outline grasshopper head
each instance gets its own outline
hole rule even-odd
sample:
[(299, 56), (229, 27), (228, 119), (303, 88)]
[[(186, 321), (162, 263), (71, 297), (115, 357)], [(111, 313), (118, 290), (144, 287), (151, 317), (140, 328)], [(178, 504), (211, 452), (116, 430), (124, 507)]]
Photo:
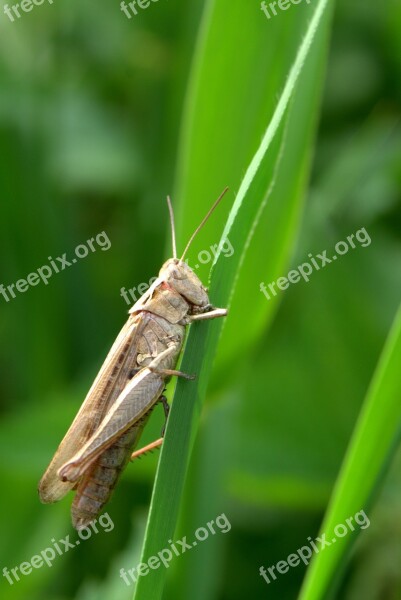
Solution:
[(159, 276), (170, 286), (192, 304), (199, 307), (204, 307), (209, 305), (209, 299), (205, 288), (200, 280), (195, 274), (193, 270), (184, 262), (178, 259), (172, 258), (165, 262), (160, 271)]

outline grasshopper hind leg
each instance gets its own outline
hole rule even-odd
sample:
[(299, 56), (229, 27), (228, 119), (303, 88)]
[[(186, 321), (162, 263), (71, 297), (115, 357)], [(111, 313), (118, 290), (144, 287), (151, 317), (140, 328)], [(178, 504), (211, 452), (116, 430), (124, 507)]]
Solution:
[(164, 411), (165, 417), (165, 423), (162, 429), (160, 438), (138, 450), (132, 453), (130, 460), (132, 461), (139, 458), (147, 453), (152, 451), (161, 447), (163, 440), (169, 414), (170, 408), (166, 396), (162, 395), (160, 398), (160, 402), (162, 403)]
[(152, 451), (161, 447), (164, 438), (162, 437), (134, 452), (131, 456), (130, 460), (132, 461), (138, 458), (140, 458), (147, 453)]
[(168, 403), (167, 399), (163, 394), (160, 399), (161, 403), (162, 401), (164, 412), (165, 418), (165, 422), (161, 432), (161, 436), (163, 439), (165, 431), (170, 410), (170, 407)]

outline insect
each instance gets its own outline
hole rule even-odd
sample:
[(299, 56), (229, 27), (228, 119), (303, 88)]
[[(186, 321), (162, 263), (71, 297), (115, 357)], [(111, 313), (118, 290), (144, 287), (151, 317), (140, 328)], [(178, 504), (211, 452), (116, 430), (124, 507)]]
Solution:
[(182, 347), (187, 326), (196, 321), (226, 316), (228, 310), (213, 307), (210, 303), (206, 288), (184, 260), (191, 243), (226, 193), (227, 187), (213, 205), (189, 240), (181, 258), (177, 259), (174, 217), (171, 201), (167, 198), (172, 232), (173, 257), (163, 264), (157, 279), (130, 309), (128, 319), (115, 341), (81, 407), (39, 483), (39, 497), (44, 504), (60, 500), (71, 490), (76, 491), (71, 510), (73, 527), (79, 530), (89, 525), (99, 514), (109, 499), (121, 473), (129, 461), (162, 444), (163, 437), (133, 453), (152, 410), (159, 401), (163, 403), (166, 419), (168, 415), (168, 404), (163, 394), (166, 382), (174, 375), (190, 379), (194, 377), (175, 369)]

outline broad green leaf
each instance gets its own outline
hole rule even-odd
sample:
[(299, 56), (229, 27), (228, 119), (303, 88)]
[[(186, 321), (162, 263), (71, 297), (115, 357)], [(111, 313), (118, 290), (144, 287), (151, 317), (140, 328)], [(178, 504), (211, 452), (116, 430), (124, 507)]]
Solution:
[[(310, 17), (313, 6), (299, 7), (296, 12), (281, 13), (279, 19), (268, 21), (253, 4), (223, 0), (219, 3), (211, 3), (206, 43), (201, 46), (189, 89), (188, 108), (185, 115), (179, 164), (178, 193), (180, 208), (181, 240), (187, 239), (218, 192), (227, 184), (234, 192), (239, 188), (243, 174), (265, 131), (266, 121), (271, 117)], [(322, 67), (325, 61), (326, 43), (323, 39), (315, 41), (321, 51), (311, 53), (303, 75), (303, 82), (297, 91), (296, 106), (288, 128), (286, 147), (269, 200), (254, 232), (254, 238), (245, 257), (231, 304), (232, 317), (225, 326), (217, 359), (219, 368), (229, 366), (234, 355), (246, 352), (251, 344), (261, 333), (278, 304), (274, 297), (269, 303), (259, 289), (261, 281), (269, 282), (281, 275), (292, 249), (301, 211), (303, 194), (309, 168), (311, 140), (316, 124), (316, 111), (320, 95)], [(220, 223), (230, 207), (231, 197), (227, 197), (189, 252), (190, 264), (195, 265), (201, 278), (205, 278), (210, 264), (202, 265), (200, 260), (220, 237)], [(246, 313), (247, 325), (239, 337), (237, 323)], [(224, 251), (242, 252), (241, 248), (228, 248)], [(227, 88), (231, 93), (228, 101)], [(226, 75), (221, 77), (222, 68)]]

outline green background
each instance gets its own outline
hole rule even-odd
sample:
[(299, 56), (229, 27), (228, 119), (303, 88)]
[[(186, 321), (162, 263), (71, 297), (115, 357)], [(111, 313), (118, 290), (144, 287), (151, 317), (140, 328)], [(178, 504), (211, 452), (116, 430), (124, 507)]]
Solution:
[[(219, 240), (236, 191), (277, 101), (313, 6), (302, 3), (268, 21), (257, 2), (223, 1), (211, 35), (209, 69), (199, 67), (201, 50), (194, 50), (208, 23), (201, 0), (158, 0), (129, 21), (120, 10), (118, 2), (97, 3), (58, 0), (35, 8), (13, 23), (0, 11), (0, 216), (1, 284), (10, 285), (48, 262), (48, 256), (73, 255), (76, 246), (105, 230), (112, 244), (107, 252), (98, 251), (7, 303), (0, 295), (1, 500), (1, 565), (11, 569), (66, 535), (77, 538), (70, 525), (69, 498), (54, 506), (40, 505), (36, 490), (38, 480), (81, 403), (129, 310), (119, 291), (150, 280), (171, 252), (165, 196), (169, 193), (176, 199), (179, 249), (224, 185), (232, 190), (194, 245), (189, 259)], [(169, 571), (165, 598), (239, 599), (244, 597), (282, 599), (296, 598), (306, 569), (298, 566), (267, 587), (258, 570), (279, 562), (317, 533), (361, 406), (398, 305), (401, 291), (401, 144), (399, 119), (401, 90), (401, 8), (395, 0), (340, 2), (336, 5), (321, 107), (316, 103), (291, 116), (301, 129), (307, 118), (318, 127), (304, 206), (293, 206), (279, 272), (265, 276), (279, 241), (256, 234), (252, 257), (240, 273), (241, 302), (234, 304), (222, 343), (190, 464), (177, 538), (188, 535), (224, 511), (232, 526), (230, 533), (212, 536), (196, 549), (176, 559)], [(129, 599), (134, 591), (123, 584), (118, 571), (138, 564), (158, 454), (129, 465), (107, 509), (115, 525), (111, 533), (101, 533), (11, 586), (1, 578), (2, 597), (59, 600)], [(397, 453), (369, 515), (372, 526), (361, 534), (346, 567), (337, 597), (349, 600), (401, 599), (401, 456)], [(267, 284), (322, 251), (365, 226), (373, 243), (365, 248), (359, 246), (320, 272), (280, 293), (268, 310), (259, 288), (248, 283), (258, 277)], [(162, 409), (156, 409), (143, 441), (157, 438), (163, 423)], [(198, 269), (206, 282), (210, 264)], [(293, 160), (309, 162), (295, 150)], [(227, 27), (231, 16), (239, 31)], [(235, 49), (228, 57), (224, 44)]]

